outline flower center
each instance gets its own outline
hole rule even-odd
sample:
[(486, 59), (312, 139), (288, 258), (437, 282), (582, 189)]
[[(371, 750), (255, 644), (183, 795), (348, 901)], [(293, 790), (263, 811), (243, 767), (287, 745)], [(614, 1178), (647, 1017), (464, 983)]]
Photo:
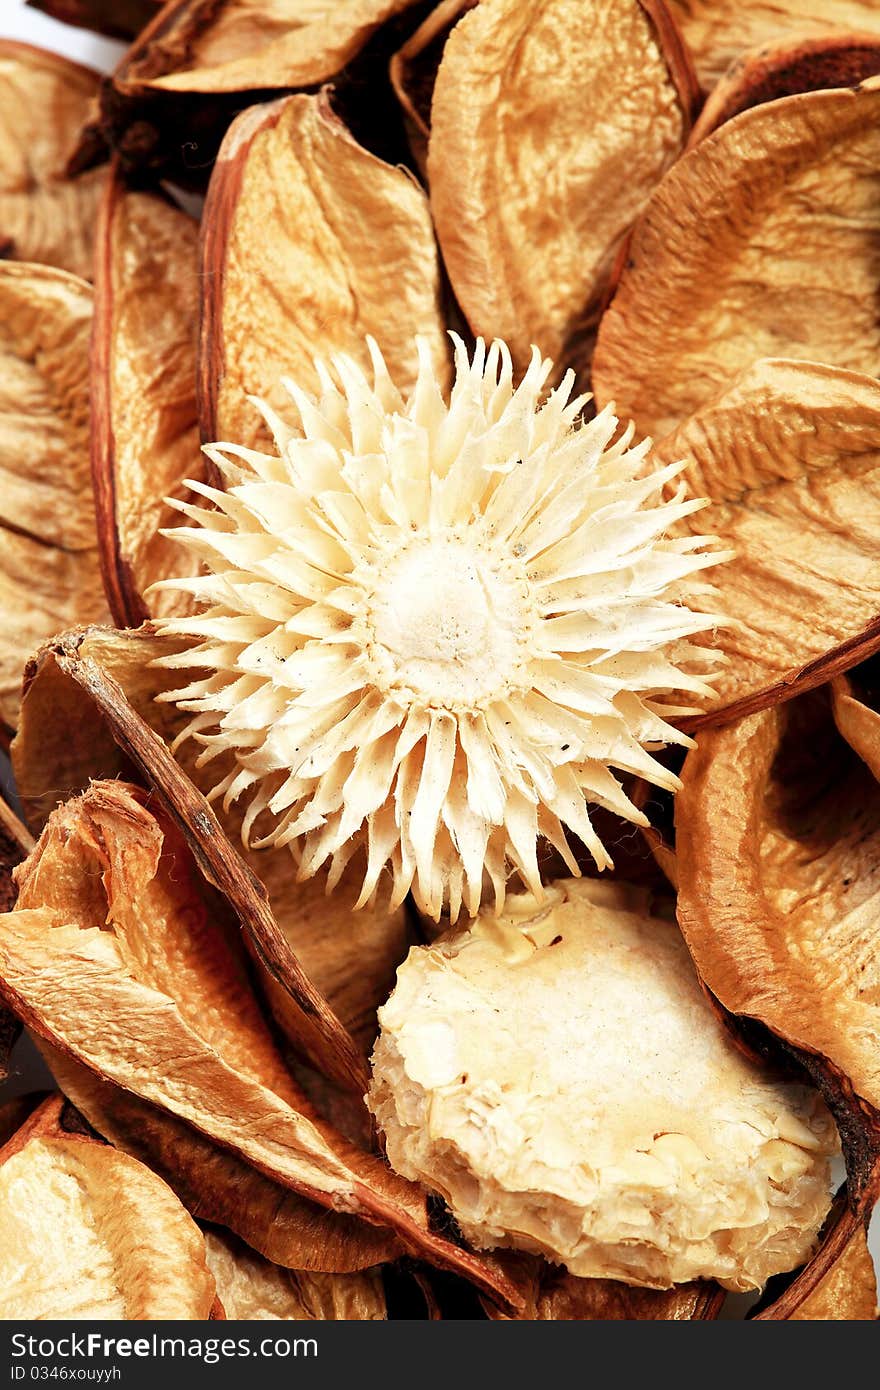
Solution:
[(450, 532), (416, 539), (374, 567), (368, 609), (373, 640), (369, 647), (377, 685), (384, 689), (406, 688), (431, 705), (447, 707), (478, 706), (504, 694), (516, 677), (526, 655), (532, 620), (529, 588), (525, 573), (503, 555), (494, 555), (481, 536)]

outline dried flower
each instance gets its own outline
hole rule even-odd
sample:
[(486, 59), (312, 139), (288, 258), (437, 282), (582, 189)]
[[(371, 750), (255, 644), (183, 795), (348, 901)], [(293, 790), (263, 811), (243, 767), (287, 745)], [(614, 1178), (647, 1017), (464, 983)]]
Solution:
[(278, 457), (227, 444), (207, 450), (224, 477), (225, 491), (193, 484), (213, 506), (177, 504), (194, 524), (173, 533), (208, 565), (209, 575), (164, 584), (193, 596), (204, 611), (161, 621), (163, 632), (188, 640), (186, 649), (163, 660), (171, 668), (205, 668), (207, 674), (163, 696), (194, 715), (183, 734), (203, 742), (202, 763), (231, 751), (236, 760), (213, 789), (227, 806), (246, 793), (251, 799), (241, 832), (247, 842), (263, 811), (272, 822), (256, 843), (291, 846), (304, 878), (331, 861), (331, 885), (362, 843), (368, 860), (360, 906), (373, 896), (385, 865), (391, 866), (394, 904), (412, 888), (424, 912), (477, 913), (487, 872), (500, 910), (511, 866), (535, 893), (542, 892), (535, 845), (544, 834), (578, 873), (565, 831), (580, 838), (601, 868), (612, 862), (590, 822), (589, 802), (643, 824), (612, 768), (674, 790), (678, 781), (644, 746), (688, 741), (665, 717), (688, 711), (679, 699), (707, 695), (707, 653), (687, 640), (714, 619), (683, 604), (702, 591), (693, 576), (721, 558), (701, 535), (670, 536), (677, 522), (704, 504), (671, 487), (680, 465), (645, 474), (647, 445), (631, 448), (629, 431), (612, 443), (618, 421), (607, 411), (585, 425), (570, 373), (556, 390), (545, 390), (552, 366), (536, 351), (518, 387), (506, 346), (479, 342), (471, 360), (456, 341), (456, 380), (446, 405), (424, 344), (415, 388), (404, 402), (373, 343), (373, 385), (350, 358), (333, 358), (339, 384), (321, 367), (323, 396), (315, 403), (293, 382), (286, 385), (300, 415), (301, 433), (261, 406), (277, 442)]

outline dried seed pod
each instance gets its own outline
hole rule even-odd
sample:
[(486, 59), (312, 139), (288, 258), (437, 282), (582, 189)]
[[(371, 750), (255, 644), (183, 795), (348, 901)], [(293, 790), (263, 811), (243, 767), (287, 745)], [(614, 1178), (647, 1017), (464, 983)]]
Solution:
[(3, 254), (19, 260), (50, 264), (88, 279), (92, 273), (92, 251), (96, 211), (105, 175), (96, 169), (74, 180), (66, 177), (66, 167), (80, 129), (98, 92), (99, 74), (53, 53), (7, 40), (0, 40), (0, 245)]
[(38, 1039), (38, 1045), (60, 1088), (98, 1134), (151, 1169), (169, 1185), (195, 1219), (225, 1226), (272, 1263), (292, 1269), (334, 1273), (351, 1273), (396, 1258), (403, 1250), (391, 1232), (344, 1213), (328, 1210), (282, 1187), (184, 1122), (101, 1078), (58, 1049)]
[(116, 168), (107, 183), (98, 222), (95, 276), (95, 310), (92, 340), (91, 447), (104, 582), (114, 619), (123, 626), (138, 624), (151, 611), (167, 611), (168, 599), (144, 597), (149, 586), (179, 569), (179, 551), (158, 532), (174, 517), (164, 498), (181, 495), (183, 478), (202, 478), (195, 394), (196, 354), (200, 293), (197, 223), (158, 194), (127, 190)]
[(593, 365), (593, 384), (599, 405), (613, 400), (618, 413), (635, 421), (640, 431), (661, 438), (727, 386), (742, 369), (762, 357), (803, 358), (875, 376), (880, 370), (880, 331), (872, 303), (880, 266), (880, 211), (873, 190), (873, 171), (880, 154), (880, 79), (871, 78), (856, 89), (809, 92), (757, 107), (726, 123), (680, 160), (651, 199), (634, 231), (616, 295), (602, 320)]
[[(679, 1285), (668, 1291), (640, 1288), (606, 1279), (576, 1277), (538, 1257), (499, 1251), (494, 1257), (523, 1292), (526, 1300), (525, 1311), (518, 1316), (521, 1320), (715, 1320), (720, 1312), (726, 1294), (716, 1285), (706, 1282)], [(484, 1309), (490, 1318), (503, 1320), (505, 1316), (487, 1303)]]
[[(443, 256), (457, 298), (475, 334), (507, 341), (518, 369), (526, 368), (533, 343), (557, 361), (586, 368), (595, 327), (622, 238), (685, 142), (696, 85), (661, 0), (644, 5), (635, 0), (595, 8), (586, 18), (580, 0), (539, 0), (525, 7), (516, 0), (484, 0), (456, 24), (444, 48), (433, 92), (428, 162), (431, 203)], [(543, 175), (552, 168), (551, 187)]]
[(115, 79), (120, 88), (203, 94), (256, 91), (314, 86), (338, 74), (385, 21), (408, 8), (415, 0), (307, 0), (227, 0), (219, 6), (215, 0), (172, 0), (136, 43)]
[(426, 175), (431, 103), (437, 70), (447, 40), (456, 22), (469, 10), (474, 8), (479, 0), (441, 0), (393, 57), (389, 66), (390, 79), (404, 116), (410, 146), (419, 170)]
[[(164, 818), (158, 821), (123, 783), (95, 783), (86, 795), (55, 812), (20, 876), (19, 908), (0, 919), (0, 975), (3, 995), (36, 1033), (100, 1076), (192, 1125), (282, 1186), (329, 1209), (344, 1211), (393, 1230), (406, 1250), (465, 1274), (489, 1295), (516, 1307), (516, 1291), (469, 1253), (430, 1231), (424, 1195), (389, 1172), (383, 1162), (355, 1148), (318, 1118), (285, 1068), (247, 985), (221, 901), (202, 884), (182, 840)], [(210, 839), (223, 839), (218, 826)]]
[(864, 1227), (859, 1226), (841, 1256), (828, 1274), (820, 1281), (815, 1289), (789, 1316), (789, 1320), (876, 1320), (878, 1316), (877, 1278)]
[(277, 1267), (249, 1250), (232, 1236), (208, 1229), (205, 1233), (207, 1260), (228, 1318), (239, 1320), (383, 1320), (386, 1316), (385, 1297), (378, 1273), (328, 1274), (297, 1272)]
[(314, 361), (342, 351), (369, 366), (365, 334), (374, 335), (404, 390), (413, 382), (417, 364), (412, 351), (413, 336), (423, 334), (440, 384), (448, 383), (448, 349), (441, 312), (437, 254), (426, 197), (405, 170), (388, 166), (359, 146), (332, 112), (326, 96), (296, 96), (247, 111), (231, 126), (212, 175), (204, 222), (203, 275), (208, 291), (204, 305), (199, 377), (201, 430), (205, 439), (265, 444), (271, 437), (246, 397), (257, 393), (276, 406), (286, 399), (280, 379), (289, 375), (305, 391), (321, 389)]
[(441, 1192), (465, 1234), (480, 1246), (508, 1246), (545, 1255), (578, 1276), (610, 1278), (658, 1289), (704, 1277), (739, 1291), (761, 1287), (770, 1275), (798, 1266), (811, 1254), (830, 1203), (828, 1156), (837, 1147), (832, 1121), (815, 1092), (759, 1071), (742, 1056), (705, 1001), (681, 937), (672, 925), (648, 916), (637, 894), (621, 885), (582, 882), (557, 882), (543, 908), (531, 896), (513, 900), (504, 918), (481, 915), (470, 931), (412, 951), (383, 1010), (368, 1101), (384, 1133), (389, 1159), (397, 1170)]
[(771, 43), (742, 53), (712, 90), (693, 127), (688, 144), (692, 147), (726, 121), (743, 111), (765, 102), (796, 94), (819, 89), (853, 87), (880, 71), (880, 28), (877, 35), (823, 34), (817, 37)]
[[(27, 682), (20, 733), (12, 748), (17, 782), (29, 824), (39, 831), (59, 800), (83, 792), (93, 777), (134, 776), (131, 759), (138, 756), (147, 785), (164, 797), (166, 780), (172, 788), (169, 806), (187, 837), (195, 837), (202, 862), (213, 857), (212, 876), (235, 903), (274, 1013), (296, 1045), (314, 1057), (323, 1071), (362, 1094), (367, 1076), (338, 1019), (368, 1052), (376, 1030), (375, 1010), (390, 992), (396, 968), (410, 945), (405, 909), (364, 908), (353, 918), (356, 861), (328, 900), (326, 872), (305, 884), (296, 883), (288, 850), (244, 852), (244, 865), (223, 837), (211, 839), (213, 818), (163, 746), (178, 739), (190, 718), (156, 698), (180, 677), (157, 669), (155, 661), (177, 648), (146, 630), (128, 634), (92, 628), (45, 650), (35, 659)], [(199, 745), (187, 744), (177, 759), (204, 793), (213, 785), (215, 766), (197, 767)], [(218, 808), (226, 834), (239, 846), (242, 812), (233, 806), (228, 813)], [(323, 1021), (320, 1036), (306, 1025), (316, 1013)], [(328, 1000), (336, 1018), (323, 1017)], [(336, 1037), (333, 1053), (327, 1050), (327, 1039)], [(319, 994), (305, 984), (302, 971)], [(225, 846), (218, 862), (217, 844)], [(305, 1018), (296, 1000), (303, 999)]]
[(743, 51), (776, 41), (798, 42), (838, 31), (880, 35), (880, 15), (872, 0), (765, 0), (667, 0), (692, 55), (701, 84), (707, 92), (723, 77), (729, 65), (740, 58)]
[(13, 1319), (207, 1319), (215, 1306), (215, 1281), (207, 1266), (204, 1236), (165, 1184), (140, 1163), (93, 1139), (65, 1134), (57, 1122), (63, 1101), (52, 1097), (0, 1151), (0, 1318)]
[(164, 4), (164, 0), (25, 0), (28, 5), (47, 14), (61, 22), (95, 31), (116, 39), (131, 39), (153, 19)]
[(711, 506), (699, 515), (699, 530), (716, 533), (733, 551), (733, 559), (717, 571), (715, 606), (728, 623), (708, 640), (721, 647), (729, 659), (716, 680), (717, 701), (705, 719), (729, 718), (784, 700), (853, 665), (880, 646), (880, 584), (876, 576), (875, 536), (880, 525), (880, 387), (874, 378), (806, 362), (761, 360), (742, 372), (727, 390), (700, 408), (657, 447), (654, 454), (662, 464), (687, 458), (685, 475), (692, 492), (711, 498)]
[(88, 462), (88, 339), (92, 309), (90, 286), (70, 274), (43, 266), (0, 262), (0, 529), (3, 533), (0, 640), (0, 722), (14, 728), (17, 719), (20, 683), (25, 661), (39, 643), (74, 622), (102, 621), (105, 613), (95, 536), (95, 516)]

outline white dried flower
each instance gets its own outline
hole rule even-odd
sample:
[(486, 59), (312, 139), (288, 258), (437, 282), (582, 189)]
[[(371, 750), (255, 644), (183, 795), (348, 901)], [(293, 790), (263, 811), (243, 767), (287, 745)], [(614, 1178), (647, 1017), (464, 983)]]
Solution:
[(330, 860), (332, 884), (358, 847), (367, 847), (362, 906), (390, 867), (395, 904), (412, 888), (420, 907), (434, 918), (479, 910), (487, 874), (500, 911), (510, 870), (540, 893), (536, 841), (544, 835), (578, 873), (565, 830), (584, 842), (601, 868), (612, 864), (589, 819), (591, 802), (643, 824), (611, 769), (634, 773), (671, 790), (678, 782), (644, 747), (690, 741), (665, 721), (711, 692), (703, 672), (717, 658), (687, 640), (716, 621), (693, 608), (694, 574), (724, 557), (707, 550), (707, 537), (670, 534), (678, 521), (704, 504), (670, 487), (679, 465), (645, 475), (646, 444), (630, 449), (631, 431), (612, 443), (618, 421), (606, 410), (586, 425), (579, 420), (587, 397), (572, 398), (573, 374), (548, 392), (551, 364), (536, 351), (519, 386), (505, 344), (477, 344), (472, 360), (456, 338), (456, 376), (448, 404), (438, 389), (428, 345), (419, 344), (419, 375), (409, 400), (402, 399), (372, 341), (373, 382), (347, 357), (333, 358), (334, 378), (321, 366), (322, 396), (315, 402), (292, 382), (284, 382), (299, 415), (296, 428), (257, 401), (277, 443), (277, 457), (227, 443), (206, 449), (222, 473), (226, 491), (191, 483), (210, 506), (178, 504), (193, 524), (171, 532), (205, 563), (208, 575), (167, 585), (193, 595), (205, 611), (162, 621), (162, 631), (195, 644), (165, 665), (206, 668), (208, 675), (166, 696), (194, 715), (185, 732), (205, 744), (203, 761), (232, 750), (236, 763), (213, 790), (227, 805), (247, 793), (246, 840), (263, 812), (270, 827), (254, 844), (291, 846), (304, 878)]
[(466, 1236), (478, 1247), (511, 1246), (565, 1265), (571, 1273), (661, 1288), (699, 1278), (714, 1278), (733, 1291), (760, 1288), (771, 1275), (795, 1268), (810, 1256), (831, 1202), (829, 1156), (837, 1150), (834, 1124), (816, 1092), (801, 1084), (783, 1083), (742, 1056), (704, 996), (683, 939), (673, 924), (648, 915), (643, 895), (618, 883), (583, 880), (551, 885), (541, 906), (529, 895), (511, 896), (501, 918), (482, 914), (469, 930), (411, 950), (381, 1018), (368, 1103), (385, 1135), (388, 1159), (397, 1171), (443, 1195)]

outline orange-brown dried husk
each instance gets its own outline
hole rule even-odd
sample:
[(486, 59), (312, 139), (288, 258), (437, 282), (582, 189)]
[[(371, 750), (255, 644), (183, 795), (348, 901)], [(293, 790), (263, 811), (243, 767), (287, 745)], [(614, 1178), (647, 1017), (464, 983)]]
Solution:
[(205, 287), (199, 369), (200, 416), (203, 438), (251, 444), (272, 439), (247, 395), (256, 394), (277, 406), (289, 401), (279, 379), (287, 375), (308, 392), (319, 388), (313, 359), (343, 351), (370, 370), (366, 334), (376, 337), (393, 379), (404, 392), (413, 384), (418, 364), (412, 341), (416, 333), (426, 337), (441, 387), (449, 377), (448, 350), (440, 308), (440, 273), (426, 195), (405, 170), (389, 166), (359, 146), (331, 110), (326, 95), (296, 95), (246, 111), (234, 122), (223, 144), (212, 175), (204, 218), (202, 271)]
[(158, 532), (177, 518), (164, 499), (184, 495), (183, 479), (200, 479), (203, 473), (195, 395), (196, 354), (200, 295), (197, 222), (158, 194), (129, 190), (115, 168), (108, 180), (98, 222), (95, 273), (95, 308), (92, 344), (91, 448), (104, 585), (115, 621), (123, 626), (136, 625), (151, 613), (179, 611), (182, 599), (176, 594), (144, 595), (152, 583), (193, 570), (179, 546)]
[(485, 0), (457, 22), (444, 48), (433, 91), (428, 167), (432, 209), (444, 260), (456, 296), (474, 333), (505, 339), (519, 368), (526, 367), (533, 343), (555, 361), (585, 367), (600, 310), (624, 236), (686, 140), (694, 86), (685, 53), (668, 22), (662, 0), (624, 0), (586, 15), (579, 0), (538, 0), (525, 7), (517, 0)]
[(833, 31), (870, 32), (880, 36), (880, 14), (873, 0), (668, 0), (670, 9), (692, 54), (701, 84), (707, 92), (723, 77), (727, 68), (746, 50), (776, 41), (806, 40)]
[(246, 1320), (384, 1320), (386, 1316), (385, 1297), (380, 1275), (376, 1271), (347, 1274), (310, 1273), (280, 1268), (257, 1255), (234, 1237), (220, 1231), (208, 1230), (204, 1234), (209, 1267), (216, 1281), (218, 1294), (229, 1319)]
[(734, 555), (715, 575), (714, 611), (725, 621), (710, 639), (730, 659), (717, 675), (716, 695), (706, 719), (727, 719), (786, 699), (853, 665), (880, 646), (880, 579), (876, 564), (876, 535), (880, 529), (880, 386), (873, 377), (805, 362), (765, 359), (744, 370), (729, 388), (700, 408), (654, 450), (658, 464), (687, 459), (686, 478), (691, 491), (712, 501), (699, 515), (700, 534), (717, 534)]
[[(202, 859), (214, 856), (213, 878), (234, 898), (272, 1009), (285, 1031), (331, 1077), (362, 1095), (366, 1082), (364, 1063), (352, 1050), (350, 1033), (365, 1052), (376, 1033), (376, 1008), (387, 998), (395, 972), (410, 944), (405, 908), (390, 913), (382, 903), (351, 913), (354, 867), (331, 896), (326, 897), (326, 874), (299, 885), (287, 850), (249, 851), (243, 856), (255, 879), (241, 863), (240, 813), (217, 811), (232, 842), (206, 834), (199, 816), (203, 804), (159, 740), (174, 741), (187, 719), (173, 705), (158, 703), (155, 696), (168, 685), (168, 676), (151, 665), (170, 645), (147, 629), (126, 633), (97, 629), (64, 639), (57, 655), (49, 649), (36, 658), (27, 683), (21, 729), (12, 749), (18, 787), (29, 824), (38, 831), (59, 799), (84, 791), (90, 777), (131, 776), (134, 745), (147, 749), (140, 762), (146, 781), (164, 797)], [(179, 751), (178, 759), (197, 786), (207, 791), (213, 783), (213, 763), (202, 770), (194, 766), (197, 751), (190, 742)], [(308, 1022), (328, 1001), (334, 1013), (316, 1034)], [(110, 695), (102, 677), (109, 677), (116, 690)], [(327, 1043), (336, 1039), (332, 1054)]]
[(291, 0), (227, 0), (219, 6), (215, 0), (172, 0), (138, 38), (115, 79), (120, 88), (207, 94), (315, 86), (339, 73), (359, 52), (382, 24), (411, 6), (415, 0)]
[(141, 1164), (94, 1139), (65, 1133), (59, 1121), (63, 1098), (50, 1097), (0, 1152), (0, 1316), (7, 1319), (208, 1319), (215, 1306), (215, 1281), (207, 1265), (204, 1236), (165, 1184)]
[(94, 1072), (185, 1121), (281, 1185), (329, 1209), (346, 1212), (393, 1230), (406, 1250), (467, 1275), (491, 1297), (516, 1304), (516, 1293), (474, 1256), (430, 1232), (424, 1193), (392, 1174), (383, 1161), (356, 1149), (317, 1117), (287, 1070), (252, 996), (222, 900), (202, 883), (182, 838), (163, 816), (160, 822), (142, 803), (150, 798), (118, 782), (101, 782), (54, 814), (19, 877), (19, 907), (0, 919), (0, 976), (3, 994), (32, 1030)]
[[(677, 1286), (667, 1291), (635, 1287), (614, 1280), (581, 1278), (568, 1274), (564, 1268), (550, 1264), (539, 1257), (504, 1251), (492, 1256), (516, 1285), (525, 1299), (525, 1310), (516, 1316), (518, 1320), (712, 1320), (718, 1317), (725, 1297), (725, 1292), (712, 1282), (696, 1282)], [(484, 1308), (490, 1318), (508, 1320), (487, 1302)]]
[(789, 1320), (875, 1320), (878, 1316), (877, 1278), (864, 1227), (858, 1226), (844, 1251), (831, 1270), (819, 1283), (814, 1290), (789, 1316)]
[(726, 121), (743, 111), (765, 102), (812, 90), (855, 86), (880, 71), (880, 29), (874, 34), (824, 33), (816, 37), (779, 41), (743, 52), (729, 68), (710, 93), (692, 129), (688, 144), (693, 146)]
[(86, 278), (91, 278), (94, 223), (105, 171), (92, 170), (76, 180), (66, 177), (65, 169), (80, 129), (97, 94), (100, 75), (57, 54), (5, 39), (0, 40), (0, 255), (52, 265)]
[(225, 1226), (273, 1264), (295, 1269), (347, 1274), (393, 1259), (403, 1251), (391, 1232), (344, 1213), (328, 1210), (279, 1185), (175, 1116), (119, 1088), (43, 1040), (37, 1043), (60, 1088), (97, 1133), (159, 1174), (197, 1220)]
[(389, 65), (390, 81), (402, 110), (410, 146), (419, 171), (426, 176), (431, 103), (437, 70), (448, 37), (459, 18), (477, 4), (479, 0), (441, 0), (393, 57)]
[(29, 5), (64, 23), (92, 30), (113, 38), (131, 39), (154, 18), (163, 5), (164, 0), (26, 0)]
[(640, 433), (660, 439), (710, 400), (744, 368), (763, 357), (801, 358), (875, 376), (880, 370), (880, 326), (873, 306), (880, 265), (880, 206), (874, 194), (874, 173), (880, 154), (880, 78), (871, 78), (856, 89), (807, 92), (753, 108), (727, 122), (679, 160), (655, 193), (634, 230), (615, 297), (602, 319), (593, 364), (593, 387), (600, 407), (613, 400), (618, 414), (634, 420)]
[(88, 346), (93, 297), (89, 285), (66, 272), (39, 265), (0, 262), (0, 577), (0, 724), (13, 728), (17, 720), (21, 677), (27, 658), (39, 643), (74, 622), (102, 621), (106, 613), (96, 547), (95, 517), (88, 458)]

